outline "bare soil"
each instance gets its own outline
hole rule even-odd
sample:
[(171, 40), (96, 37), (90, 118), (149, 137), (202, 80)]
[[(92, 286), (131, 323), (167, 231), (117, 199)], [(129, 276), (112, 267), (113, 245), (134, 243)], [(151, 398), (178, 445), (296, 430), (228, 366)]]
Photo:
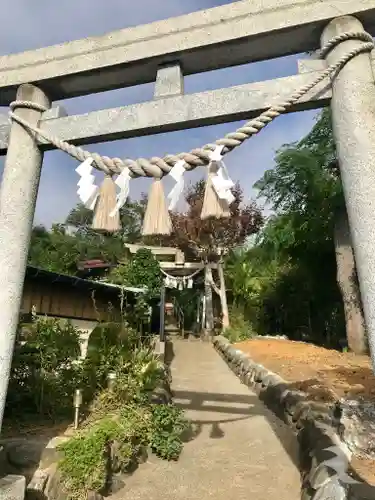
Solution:
[[(375, 403), (375, 376), (372, 370), (369, 357), (350, 353), (342, 353), (335, 350), (331, 350), (305, 343), (281, 339), (259, 338), (235, 344), (237, 348), (249, 354), (254, 361), (261, 364), (291, 383), (293, 387), (307, 393), (312, 400), (326, 402), (335, 401), (341, 398), (355, 399), (359, 397)], [(352, 466), (360, 476), (370, 484), (375, 485), (375, 460), (367, 460), (356, 457), (352, 461)]]
[(31, 438), (50, 439), (57, 436), (65, 434), (69, 429), (73, 427), (71, 422), (69, 421), (52, 422), (51, 420), (42, 420), (38, 422), (17, 422), (4, 419), (3, 426), (1, 433), (1, 438)]

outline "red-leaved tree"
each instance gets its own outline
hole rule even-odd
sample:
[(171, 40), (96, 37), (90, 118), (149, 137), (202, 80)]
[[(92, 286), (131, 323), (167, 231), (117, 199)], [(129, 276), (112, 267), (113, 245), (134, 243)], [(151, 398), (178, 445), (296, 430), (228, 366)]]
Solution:
[(223, 328), (229, 327), (229, 320), (226, 302), (225, 286), (224, 282), (220, 256), (226, 253), (230, 250), (243, 244), (249, 236), (259, 231), (264, 221), (261, 211), (254, 202), (243, 204), (244, 197), (242, 187), (237, 183), (232, 190), (235, 199), (230, 208), (230, 217), (219, 219), (213, 218), (202, 220), (201, 216), (205, 187), (205, 183), (202, 179), (188, 189), (185, 196), (188, 207), (185, 213), (171, 213), (174, 231), (171, 236), (158, 238), (158, 243), (179, 248), (184, 252), (187, 259), (191, 261), (201, 261), (206, 264), (217, 262), (220, 280), (220, 287), (216, 286), (212, 278), (212, 270), (207, 264), (205, 269), (206, 299), (206, 330), (210, 332), (213, 328), (212, 295), (211, 285), (221, 298), (223, 318)]

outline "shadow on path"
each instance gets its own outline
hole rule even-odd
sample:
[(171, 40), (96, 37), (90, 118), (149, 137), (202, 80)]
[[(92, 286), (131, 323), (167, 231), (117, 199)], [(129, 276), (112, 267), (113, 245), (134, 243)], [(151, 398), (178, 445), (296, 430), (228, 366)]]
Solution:
[[(234, 422), (249, 420), (248, 425), (251, 426), (251, 419), (255, 417), (265, 417), (274, 433), (296, 467), (300, 469), (299, 446), (296, 437), (290, 428), (262, 402), (260, 398), (240, 382), (221, 358), (212, 347), (213, 355), (219, 357), (220, 368), (229, 372), (228, 376), (235, 378), (247, 394), (241, 394), (210, 392), (187, 390), (177, 388), (173, 390), (174, 401), (180, 408), (187, 412), (192, 425), (191, 433), (184, 435), (184, 440), (196, 439), (206, 427), (210, 427), (209, 435), (210, 439), (221, 439), (225, 437), (227, 432), (231, 432), (230, 427), (225, 425)], [(183, 346), (179, 345), (178, 349), (180, 358)], [(205, 344), (198, 343), (197, 346)]]

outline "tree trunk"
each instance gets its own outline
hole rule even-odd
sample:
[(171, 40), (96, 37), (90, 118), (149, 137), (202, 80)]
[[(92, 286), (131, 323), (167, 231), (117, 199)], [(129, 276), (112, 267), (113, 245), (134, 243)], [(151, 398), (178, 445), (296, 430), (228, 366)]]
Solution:
[(342, 296), (344, 308), (346, 327), (347, 341), (350, 350), (357, 354), (364, 354), (368, 352), (368, 347), (363, 314), (361, 306), (361, 301), (360, 292), (357, 279), (354, 255), (352, 246), (348, 218), (345, 208), (337, 213), (335, 220), (334, 236), (337, 270), (337, 280)]
[(222, 262), (218, 262), (218, 271), (220, 283), (220, 296), (222, 312), (222, 326), (223, 330), (229, 328), (230, 324), (229, 314), (227, 300), (225, 281), (224, 272)]
[(205, 325), (204, 338), (209, 339), (213, 334), (214, 328), (213, 305), (212, 289), (211, 284), (210, 276), (212, 276), (212, 271), (206, 263), (205, 268), (205, 305), (206, 303), (205, 312)]

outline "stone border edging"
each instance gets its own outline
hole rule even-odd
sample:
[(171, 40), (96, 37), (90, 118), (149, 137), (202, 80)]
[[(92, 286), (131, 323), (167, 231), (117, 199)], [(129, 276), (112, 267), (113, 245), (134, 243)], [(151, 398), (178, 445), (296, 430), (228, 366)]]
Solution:
[[(297, 435), (300, 449), (300, 464), (302, 480), (302, 487), (301, 500), (375, 500), (375, 487), (363, 483), (347, 484), (342, 480), (346, 472), (352, 473), (346, 453), (346, 446), (339, 437), (341, 411), (335, 404), (319, 403), (309, 400), (306, 393), (292, 389), (286, 381), (260, 364), (256, 363), (246, 354), (232, 346), (227, 339), (222, 336), (218, 336), (213, 339), (214, 347), (221, 355), (235, 374), (239, 377), (242, 383), (255, 390), (260, 399), (280, 418), (289, 425)], [(334, 458), (340, 474), (325, 464), (325, 461)], [(326, 450), (334, 446), (338, 454)]]

